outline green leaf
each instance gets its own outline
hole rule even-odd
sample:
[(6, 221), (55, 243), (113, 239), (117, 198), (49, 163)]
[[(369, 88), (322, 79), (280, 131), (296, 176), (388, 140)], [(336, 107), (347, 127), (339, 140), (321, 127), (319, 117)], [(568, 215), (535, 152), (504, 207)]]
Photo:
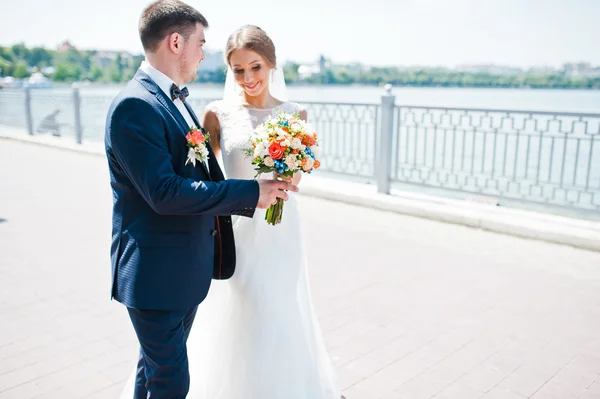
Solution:
[(260, 165), (255, 169), (256, 173), (256, 177), (257, 177), (264, 173), (270, 173), (275, 171), (276, 170), (272, 167), (269, 167), (263, 164), (264, 165)]

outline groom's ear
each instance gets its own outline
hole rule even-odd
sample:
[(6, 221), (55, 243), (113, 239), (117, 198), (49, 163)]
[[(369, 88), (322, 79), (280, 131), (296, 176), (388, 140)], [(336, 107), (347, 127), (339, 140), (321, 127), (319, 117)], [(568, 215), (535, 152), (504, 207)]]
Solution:
[(176, 32), (172, 32), (167, 38), (168, 42), (168, 46), (171, 51), (175, 53), (179, 53), (183, 45), (183, 36)]

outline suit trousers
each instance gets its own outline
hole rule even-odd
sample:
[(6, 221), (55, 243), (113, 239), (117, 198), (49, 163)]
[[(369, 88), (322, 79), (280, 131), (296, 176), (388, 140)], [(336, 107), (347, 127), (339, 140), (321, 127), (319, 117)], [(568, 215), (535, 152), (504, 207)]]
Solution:
[(197, 309), (196, 307), (180, 310), (143, 310), (131, 308), (127, 308), (140, 344), (140, 356), (136, 375), (134, 399), (184, 399), (188, 393), (190, 382), (186, 344)]

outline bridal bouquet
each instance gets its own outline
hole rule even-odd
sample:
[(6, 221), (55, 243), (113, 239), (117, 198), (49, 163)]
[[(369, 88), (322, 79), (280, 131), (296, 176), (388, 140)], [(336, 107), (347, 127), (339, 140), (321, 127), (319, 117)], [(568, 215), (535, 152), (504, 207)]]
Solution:
[[(268, 118), (256, 128), (250, 138), (251, 148), (247, 148), (247, 155), (252, 158), (252, 164), (256, 165), (257, 177), (264, 173), (275, 172), (284, 177), (291, 177), (298, 172), (310, 173), (315, 169), (319, 168), (321, 151), (317, 138), (317, 134), (311, 126), (300, 118), (299, 114), (291, 114), (279, 111), (276, 117)], [(276, 203), (267, 210), (265, 219), (270, 225), (275, 225), (281, 222), (284, 200), (278, 199)]]

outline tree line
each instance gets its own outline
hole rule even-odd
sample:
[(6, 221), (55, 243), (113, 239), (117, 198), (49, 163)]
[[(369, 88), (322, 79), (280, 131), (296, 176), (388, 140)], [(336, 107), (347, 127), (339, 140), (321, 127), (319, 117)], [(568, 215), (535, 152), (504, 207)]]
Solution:
[[(397, 67), (350, 67), (337, 65), (306, 77), (301, 77), (298, 72), (300, 65), (289, 61), (283, 68), (287, 83), (322, 84), (347, 84), (381, 85), (389, 83), (398, 86), (471, 87), (488, 87), (511, 88), (527, 87), (536, 88), (561, 88), (600, 89), (600, 77), (571, 76), (562, 71), (544, 72), (525, 71), (516, 74), (506, 75), (484, 73), (462, 72), (441, 68), (406, 69)], [(145, 56), (126, 53), (104, 52), (93, 50), (80, 50), (70, 47), (60, 50), (52, 50), (40, 47), (29, 48), (23, 44), (17, 44), (12, 46), (0, 47), (0, 76), (12, 76), (18, 79), (26, 78), (35, 71), (41, 71), (52, 80), (58, 82), (84, 81), (108, 83), (128, 82), (133, 76)], [(197, 82), (205, 82), (224, 83), (226, 75), (224, 64), (222, 68), (215, 70), (199, 70)]]

